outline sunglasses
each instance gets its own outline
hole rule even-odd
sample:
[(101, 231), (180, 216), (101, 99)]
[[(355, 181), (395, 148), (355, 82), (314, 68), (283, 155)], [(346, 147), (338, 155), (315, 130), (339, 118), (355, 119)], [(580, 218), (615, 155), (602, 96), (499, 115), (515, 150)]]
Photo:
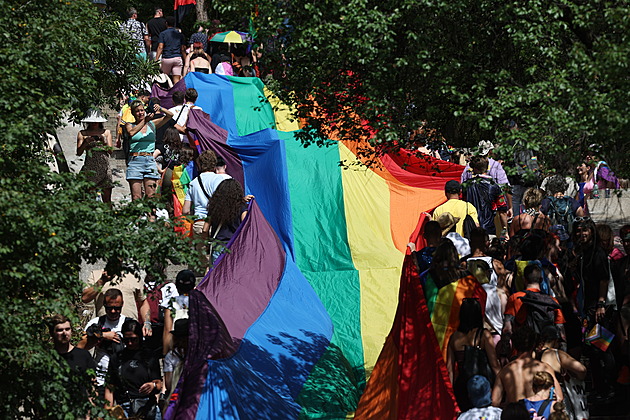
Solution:
[(591, 221), (591, 218), (587, 216), (583, 216), (585, 217), (577, 217), (573, 220), (576, 222), (586, 222)]
[(105, 306), (105, 310), (108, 311), (121, 311), (123, 307), (121, 306)]
[(141, 339), (138, 337), (123, 337), (122, 340), (123, 342), (134, 343), (132, 342), (137, 342)]

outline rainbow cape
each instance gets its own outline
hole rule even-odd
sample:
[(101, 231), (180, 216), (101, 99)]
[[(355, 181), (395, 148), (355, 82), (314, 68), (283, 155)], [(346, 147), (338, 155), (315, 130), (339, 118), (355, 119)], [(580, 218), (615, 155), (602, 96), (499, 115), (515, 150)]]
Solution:
[[(197, 105), (204, 109), (191, 111), (187, 126), (200, 150), (212, 149), (226, 160), (228, 173), (243, 184), (247, 193), (256, 196), (247, 217), (228, 246), (231, 252), (223, 255), (191, 296), (190, 350), (178, 388), (178, 400), (169, 408), (167, 419), (346, 418), (353, 415), (373, 369), (392, 326), (399, 300), (402, 266), (410, 236), (419, 234), (419, 214), (445, 202), (443, 187), (449, 179), (459, 179), (463, 167), (440, 161), (427, 162), (408, 154), (382, 157), (376, 166), (365, 168), (357, 157), (353, 144), (338, 138), (327, 139), (328, 147), (304, 147), (294, 138), (301, 127), (289, 118), (289, 110), (271, 96), (259, 79), (190, 73), (167, 93), (154, 85), (153, 92), (169, 108), (171, 92), (192, 87), (198, 91)], [(447, 412), (451, 413), (455, 404), (442, 371), (428, 382), (454, 402)], [(427, 341), (427, 369), (434, 371), (440, 349), (434, 334), (433, 341)], [(419, 322), (418, 334), (430, 338), (430, 322)], [(347, 170), (339, 166), (340, 161), (346, 161)], [(434, 410), (425, 418), (436, 418)]]

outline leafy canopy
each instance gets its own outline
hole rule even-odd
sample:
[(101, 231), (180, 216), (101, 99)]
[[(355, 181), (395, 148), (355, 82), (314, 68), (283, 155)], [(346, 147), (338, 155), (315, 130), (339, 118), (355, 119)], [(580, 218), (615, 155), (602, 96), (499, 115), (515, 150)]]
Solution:
[[(78, 117), (90, 107), (114, 101), (119, 90), (126, 90), (144, 80), (151, 67), (135, 60), (135, 50), (127, 38), (120, 33), (117, 22), (100, 13), (87, 1), (15, 1), (2, 1), (3, 41), (0, 46), (0, 77), (0, 130), (3, 134), (0, 157), (0, 305), (2, 346), (0, 362), (0, 418), (74, 419), (86, 415), (89, 406), (49, 342), (44, 320), (52, 313), (66, 314), (76, 321), (75, 307), (83, 287), (79, 274), (80, 263), (119, 259), (134, 269), (141, 268), (163, 281), (163, 274), (158, 268), (174, 257), (183, 263), (192, 261), (189, 244), (174, 234), (171, 227), (149, 221), (146, 217), (152, 204), (137, 202), (110, 207), (95, 201), (88, 182), (72, 174), (54, 174), (48, 168), (44, 132), (53, 132), (65, 122), (67, 116)], [(92, 417), (99, 416), (99, 408), (92, 408)]]
[[(385, 150), (409, 144), (409, 132), (423, 124), (436, 130), (454, 146), (474, 146), (481, 140), (489, 140), (538, 151), (550, 167), (562, 168), (582, 157), (592, 143), (600, 145), (604, 155), (616, 171), (630, 175), (629, 115), (630, 7), (627, 2), (562, 0), (558, 1), (440, 0), (382, 0), (319, 1), (307, 0), (303, 2), (256, 2), (258, 14), (255, 21), (261, 41), (272, 37), (266, 44), (264, 64), (272, 71), (277, 82), (275, 89), (284, 101), (297, 105), (297, 113), (312, 129), (301, 133), (305, 143), (317, 142), (331, 125), (345, 136), (356, 139), (370, 135), (369, 128), (359, 124), (363, 119), (379, 132), (371, 141)], [(520, 131), (510, 131), (504, 127), (506, 119), (517, 121)]]

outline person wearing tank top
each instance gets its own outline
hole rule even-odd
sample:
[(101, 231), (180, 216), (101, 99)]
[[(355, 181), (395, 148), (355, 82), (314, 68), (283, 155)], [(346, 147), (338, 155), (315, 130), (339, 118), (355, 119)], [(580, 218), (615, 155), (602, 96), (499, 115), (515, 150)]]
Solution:
[[(155, 149), (156, 131), (160, 127), (173, 117), (173, 113), (157, 104), (155, 104), (153, 109), (148, 112), (145, 109), (144, 104), (140, 101), (134, 101), (131, 105), (132, 114), (135, 119), (135, 123), (126, 123), (125, 127), (130, 138), (130, 150), (126, 178), (129, 183), (131, 192), (132, 201), (143, 197), (143, 188), (145, 197), (152, 197), (155, 193), (157, 186), (157, 181), (160, 177), (153, 153)], [(161, 118), (154, 118), (156, 113), (160, 113), (164, 114)]]

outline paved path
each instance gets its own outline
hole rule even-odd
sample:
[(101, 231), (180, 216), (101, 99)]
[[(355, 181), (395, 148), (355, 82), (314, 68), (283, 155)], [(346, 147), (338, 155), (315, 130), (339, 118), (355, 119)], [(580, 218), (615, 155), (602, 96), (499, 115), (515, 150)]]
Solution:
[[(82, 124), (76, 125), (69, 122), (66, 126), (57, 130), (57, 136), (62, 148), (71, 172), (78, 173), (83, 165), (85, 153), (83, 156), (76, 156), (76, 143), (77, 133), (83, 128)], [(130, 201), (131, 197), (128, 183), (125, 178), (126, 166), (123, 153), (121, 149), (115, 149), (110, 160), (113, 178), (115, 185), (112, 194), (112, 202)], [(115, 142), (116, 124), (116, 111), (107, 110), (103, 112), (107, 115), (109, 121), (103, 125), (112, 132), (113, 141)], [(102, 269), (105, 263), (100, 263), (92, 265), (83, 263), (81, 267), (80, 278), (87, 279), (91, 271), (95, 269)], [(167, 269), (167, 280), (173, 280), (178, 272), (186, 267), (178, 265), (170, 265)]]

